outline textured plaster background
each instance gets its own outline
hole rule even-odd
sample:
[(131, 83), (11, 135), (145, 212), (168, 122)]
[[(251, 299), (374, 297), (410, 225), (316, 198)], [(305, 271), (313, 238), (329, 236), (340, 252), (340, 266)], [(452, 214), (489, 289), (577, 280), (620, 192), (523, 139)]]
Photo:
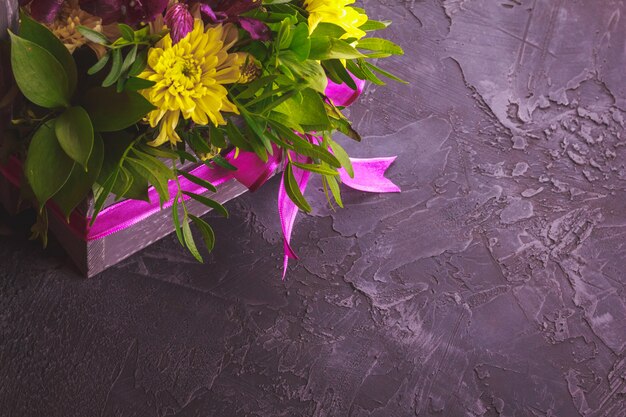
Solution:
[(345, 190), (346, 209), (333, 212), (326, 207), (322, 193), (308, 192), (317, 208), (313, 216), (301, 216), (293, 240), (302, 260), (290, 269), (286, 282), (280, 282), (281, 249), (276, 211), (277, 180), (255, 194), (230, 202), (231, 220), (210, 217), (220, 243), (205, 265), (197, 264), (172, 235), (90, 281), (80, 280), (58, 248), (46, 251), (22, 239), (0, 237), (0, 416), (22, 417), (119, 416), (339, 416), (364, 417), (445, 416), (523, 417), (626, 416), (626, 134), (623, 123), (626, 116), (626, 3), (621, 0), (367, 0), (371, 16), (395, 21), (386, 34), (404, 46), (408, 55), (383, 62), (412, 85), (370, 86), (350, 113), (365, 138), (362, 146), (346, 142), (355, 157), (400, 155), (388, 175), (405, 190), (401, 195), (371, 195)]

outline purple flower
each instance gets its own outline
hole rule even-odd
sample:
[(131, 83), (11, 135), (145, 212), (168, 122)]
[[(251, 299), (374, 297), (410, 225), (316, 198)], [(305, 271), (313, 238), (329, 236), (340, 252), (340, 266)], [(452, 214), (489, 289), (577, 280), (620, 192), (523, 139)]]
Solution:
[(241, 17), (240, 15), (261, 6), (262, 0), (206, 0), (201, 2), (201, 12), (208, 17), (209, 20), (214, 23), (229, 22), (238, 23), (243, 29), (249, 33), (252, 39), (266, 41), (270, 39), (270, 28), (262, 22), (256, 19), (245, 17)]
[(194, 23), (194, 19), (190, 12), (189, 12), (187, 4), (175, 3), (167, 11), (165, 17), (165, 22), (170, 29), (170, 34), (174, 44), (178, 43), (182, 39), (190, 32), (193, 30)]
[(20, 0), (19, 4), (22, 6), (30, 5), (30, 15), (36, 20), (43, 23), (50, 23), (55, 20), (62, 7), (64, 0)]
[(125, 23), (133, 26), (143, 22), (149, 22), (164, 12), (169, 0), (80, 0), (79, 4), (82, 9), (93, 15), (100, 17), (105, 25), (113, 23)]
[(239, 17), (238, 22), (242, 28), (249, 33), (252, 39), (257, 40), (266, 41), (270, 40), (270, 30), (268, 26), (260, 20), (246, 17)]

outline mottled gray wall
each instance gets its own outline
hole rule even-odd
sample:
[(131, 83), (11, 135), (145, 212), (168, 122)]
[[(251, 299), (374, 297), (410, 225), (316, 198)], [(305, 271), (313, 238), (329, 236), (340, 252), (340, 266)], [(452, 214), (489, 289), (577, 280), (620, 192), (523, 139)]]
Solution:
[(354, 156), (400, 155), (388, 175), (405, 190), (401, 195), (372, 195), (346, 190), (346, 209), (334, 212), (325, 207), (319, 184), (310, 188), (316, 208), (312, 216), (301, 216), (292, 240), (302, 259), (290, 269), (286, 282), (280, 282), (281, 246), (276, 207), (277, 178), (261, 191), (230, 203), (231, 220), (210, 217), (220, 242), (205, 266), (196, 264), (172, 235), (91, 281), (80, 281), (58, 249), (43, 253), (35, 244), (0, 240), (0, 416), (336, 416), (367, 417), (443, 416), (525, 417), (626, 416), (626, 273), (626, 177), (624, 0), (497, 0), (417, 1), (367, 0), (372, 15), (395, 20), (387, 34), (404, 46), (408, 55), (382, 64), (412, 82), (410, 86), (368, 87), (361, 102), (349, 111), (365, 138), (362, 145), (347, 143)]

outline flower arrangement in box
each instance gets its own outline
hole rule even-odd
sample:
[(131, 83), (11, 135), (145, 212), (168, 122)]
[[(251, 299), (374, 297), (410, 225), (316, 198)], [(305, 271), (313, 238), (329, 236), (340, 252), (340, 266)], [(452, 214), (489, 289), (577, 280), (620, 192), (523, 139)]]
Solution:
[(389, 23), (372, 20), (350, 0), (233, 0), (179, 1), (157, 0), (42, 0), (20, 1), (4, 0), (0, 34), (3, 38), (0, 72), (0, 124), (3, 173), (10, 177), (10, 166), (19, 167), (21, 194), (38, 208), (38, 220), (33, 229), (34, 235), (46, 239), (49, 210), (70, 220), (73, 212), (90, 195), (94, 203), (86, 222), (94, 228), (110, 199), (145, 202), (145, 206), (124, 206), (128, 217), (148, 208), (170, 209), (173, 227), (180, 241), (198, 260), (202, 260), (189, 224), (195, 224), (210, 251), (215, 239), (209, 223), (187, 210), (192, 201), (227, 215), (226, 209), (211, 196), (223, 178), (233, 177), (254, 190), (278, 170), (283, 170), (278, 204), (285, 237), (285, 263), (295, 256), (288, 243), (297, 210), (312, 210), (303, 194), (310, 174), (320, 175), (329, 203), (342, 206), (339, 182), (368, 191), (399, 191), (382, 176), (392, 159), (352, 160), (331, 135), (337, 130), (357, 141), (361, 139), (341, 110), (357, 98), (365, 81), (383, 85), (382, 77), (403, 81), (373, 64), (370, 60), (403, 53), (401, 48), (390, 41), (369, 34), (385, 28)]

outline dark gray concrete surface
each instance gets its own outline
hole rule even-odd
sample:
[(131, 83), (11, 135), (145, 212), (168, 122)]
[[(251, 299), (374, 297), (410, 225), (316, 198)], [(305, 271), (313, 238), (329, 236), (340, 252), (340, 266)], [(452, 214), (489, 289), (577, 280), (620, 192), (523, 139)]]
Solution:
[(345, 190), (346, 209), (332, 213), (325, 205), (322, 193), (309, 192), (316, 208), (312, 216), (300, 216), (293, 242), (303, 260), (291, 267), (286, 282), (280, 280), (281, 248), (276, 209), (276, 179), (255, 195), (247, 195), (229, 204), (231, 220), (210, 217), (220, 243), (205, 265), (196, 264), (172, 235), (90, 281), (82, 281), (55, 246), (46, 252), (22, 239), (0, 239), (0, 416), (186, 416), (365, 416), (523, 417), (626, 416), (626, 134), (623, 127), (626, 116), (626, 6), (623, 0), (368, 0), (371, 15), (396, 23), (387, 33), (406, 48), (407, 55), (382, 64), (412, 82), (410, 86), (368, 87), (361, 102), (350, 111), (365, 139), (362, 145), (348, 144), (354, 156), (400, 155), (388, 174), (405, 190), (401, 195), (371, 195)]

